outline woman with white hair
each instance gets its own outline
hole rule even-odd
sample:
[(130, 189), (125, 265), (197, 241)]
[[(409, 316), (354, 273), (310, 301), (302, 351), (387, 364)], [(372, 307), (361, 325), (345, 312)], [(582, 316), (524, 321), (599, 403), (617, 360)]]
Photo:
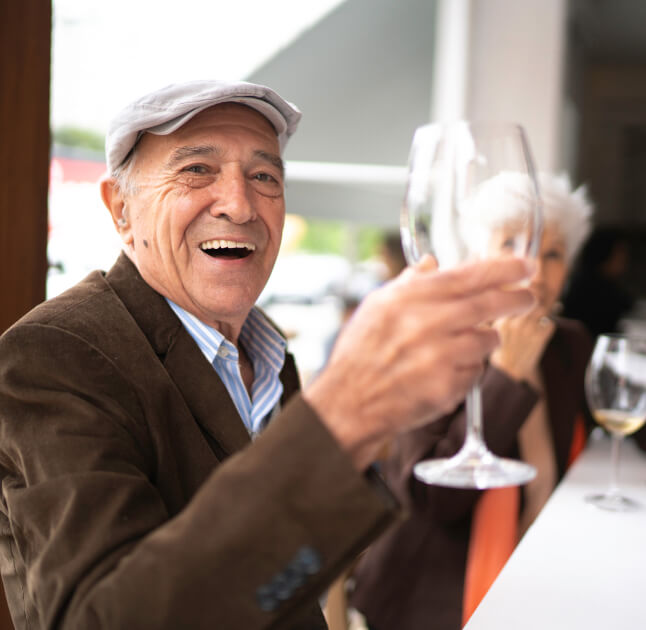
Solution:
[[(538, 176), (544, 212), (544, 225), (531, 288), (537, 299), (535, 308), (527, 314), (495, 322), (502, 342), (492, 355), (482, 380), (484, 432), (488, 447), (498, 455), (522, 459), (537, 467), (537, 477), (525, 486), (484, 491), (460, 490), (424, 485), (413, 476), (413, 465), (424, 458), (452, 456), (463, 444), (465, 429), (464, 405), (441, 421), (400, 437), (382, 467), (383, 475), (409, 511), (411, 517), (392, 529), (362, 556), (355, 571), (351, 605), (363, 613), (371, 630), (414, 630), (421, 628), (456, 630), (462, 627), (506, 561), (514, 546), (535, 518), (585, 440), (583, 376), (593, 343), (581, 323), (557, 317), (558, 301), (571, 262), (590, 228), (591, 206), (582, 187), (573, 191), (568, 177), (543, 174)], [(471, 236), (469, 247), (491, 254), (514, 250), (517, 221), (522, 221), (531, 197), (524, 195), (521, 181), (510, 194), (509, 181), (500, 180), (483, 193), (481, 201), (495, 212), (466, 214)]]

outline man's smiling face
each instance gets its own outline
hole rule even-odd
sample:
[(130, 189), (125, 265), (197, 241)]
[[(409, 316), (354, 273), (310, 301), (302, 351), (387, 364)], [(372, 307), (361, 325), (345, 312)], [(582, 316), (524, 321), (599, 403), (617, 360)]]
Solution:
[(216, 327), (226, 336), (235, 340), (244, 320), (267, 282), (279, 250), (285, 214), (283, 168), (276, 134), (270, 122), (256, 111), (243, 105), (227, 103), (212, 107), (198, 114), (178, 130), (166, 136), (145, 134), (138, 145), (132, 172), (134, 191), (124, 197), (128, 227), (120, 230), (130, 255), (143, 277), (153, 288), (209, 325)]

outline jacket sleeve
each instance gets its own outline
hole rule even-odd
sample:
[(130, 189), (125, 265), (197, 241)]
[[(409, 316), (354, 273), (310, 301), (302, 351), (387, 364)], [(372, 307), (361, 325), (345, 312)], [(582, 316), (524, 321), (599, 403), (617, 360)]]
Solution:
[(261, 437), (214, 469), (183, 509), (172, 515), (156, 483), (158, 474), (154, 443), (158, 436), (150, 435), (140, 399), (111, 357), (84, 340), (56, 327), (24, 324), (9, 331), (0, 342), (0, 473), (2, 481), (0, 532), (2, 570), (12, 611), (20, 627), (104, 629), (242, 628), (246, 630), (294, 627), (336, 575), (392, 521), (397, 511), (393, 497), (375, 481), (358, 472), (300, 395), (292, 399)]
[[(393, 450), (393, 456), (383, 465), (384, 477), (395, 493), (404, 504), (414, 503), (416, 508), (431, 511), (435, 519), (447, 523), (463, 518), (473, 507), (481, 491), (446, 488), (424, 484), (416, 478), (413, 471), (415, 464), (423, 459), (449, 457), (457, 453), (464, 441), (466, 420), (465, 404), (461, 404), (454, 412), (433, 423), (399, 438)], [(489, 365), (486, 370), (481, 383), (484, 435), (487, 446), (496, 454), (507, 457), (516, 456), (515, 447), (517, 433), (538, 399), (537, 394), (527, 383), (514, 381), (503, 372)]]

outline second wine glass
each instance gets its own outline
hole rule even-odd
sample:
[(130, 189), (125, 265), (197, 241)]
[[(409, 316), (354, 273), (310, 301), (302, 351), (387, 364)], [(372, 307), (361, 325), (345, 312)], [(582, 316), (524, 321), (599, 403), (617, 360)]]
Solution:
[[(540, 240), (542, 217), (540, 198), (533, 161), (525, 132), (521, 126), (507, 123), (472, 123), (460, 121), (455, 123), (426, 125), (416, 130), (411, 148), (407, 189), (401, 213), (401, 230), (402, 244), (408, 263), (413, 264), (427, 254), (434, 255), (441, 269), (451, 268), (469, 260), (505, 255), (534, 256)], [(414, 474), (425, 483), (463, 488), (488, 488), (522, 484), (531, 480), (536, 474), (535, 468), (521, 461), (497, 457), (486, 446), (483, 435), (480, 386), (475, 384), (466, 399), (467, 423), (465, 441), (460, 451), (451, 458), (425, 460), (415, 465)]]
[(614, 511), (630, 511), (640, 508), (639, 504), (619, 491), (618, 476), (620, 453), (620, 445), (624, 437), (638, 431), (646, 422), (646, 339), (636, 338), (620, 334), (606, 334), (598, 337), (586, 371), (585, 388), (588, 404), (596, 421), (608, 431), (612, 437), (611, 458), (611, 477), (608, 489), (604, 492), (585, 497), (587, 501), (603, 509)]

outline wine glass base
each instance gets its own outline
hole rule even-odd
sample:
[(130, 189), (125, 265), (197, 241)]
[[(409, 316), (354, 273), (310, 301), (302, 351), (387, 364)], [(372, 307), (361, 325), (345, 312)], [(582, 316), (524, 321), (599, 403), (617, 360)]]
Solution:
[(415, 465), (414, 472), (416, 477), (427, 484), (458, 488), (464, 488), (483, 489), (519, 485), (529, 482), (536, 476), (536, 469), (532, 466), (521, 461), (500, 458), (488, 453), (483, 457), (459, 457), (460, 453), (452, 458), (438, 459), (422, 461)]
[(605, 494), (589, 495), (585, 497), (585, 501), (592, 504), (601, 509), (609, 511), (622, 512), (636, 511), (641, 509), (641, 504), (627, 497), (620, 495), (607, 493)]

